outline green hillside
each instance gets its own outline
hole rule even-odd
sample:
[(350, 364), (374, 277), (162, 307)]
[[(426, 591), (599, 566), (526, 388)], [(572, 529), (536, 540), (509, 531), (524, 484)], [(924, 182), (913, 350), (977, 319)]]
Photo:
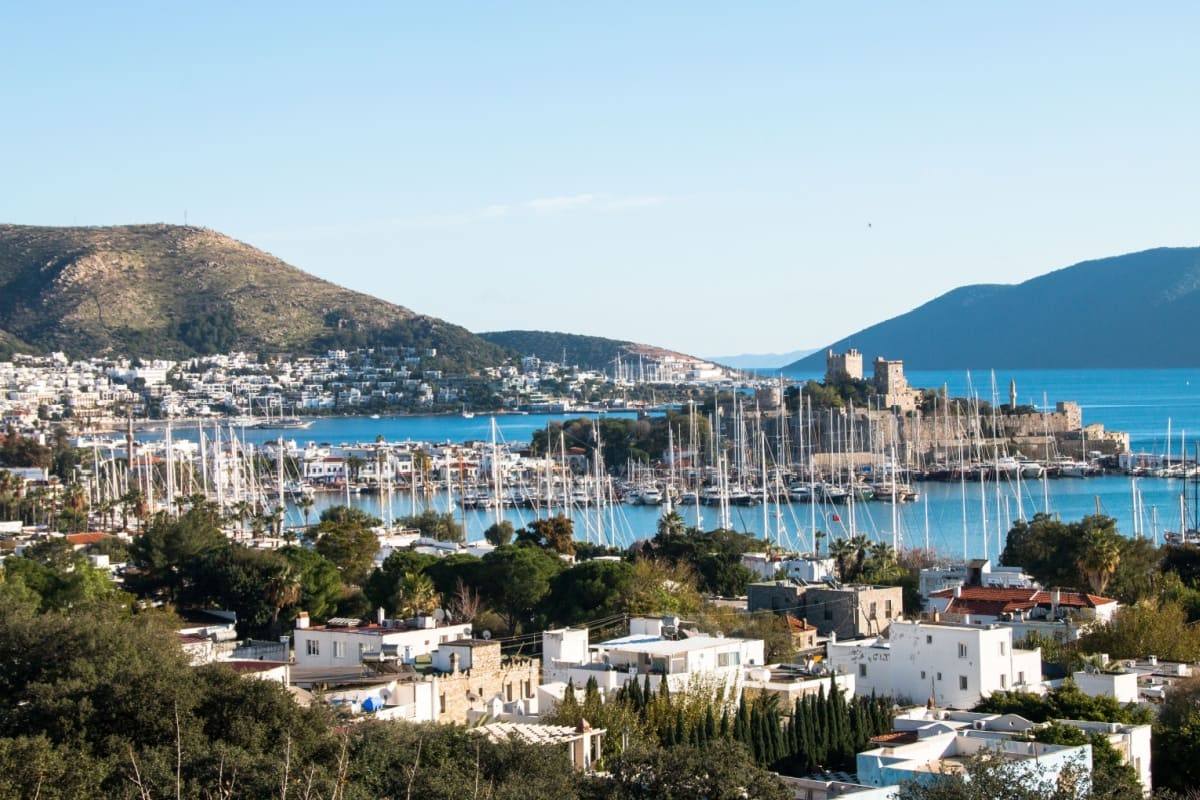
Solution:
[(23, 342), (43, 350), (61, 350), (76, 356), (109, 354), (145, 357), (179, 357), (237, 350), (264, 353), (314, 353), (335, 347), (382, 346), (436, 348), (441, 366), (467, 369), (499, 362), (506, 352), (455, 325), (340, 287), (310, 275), (262, 251), (206, 228), (158, 225), (71, 228), (0, 225), (0, 351)]

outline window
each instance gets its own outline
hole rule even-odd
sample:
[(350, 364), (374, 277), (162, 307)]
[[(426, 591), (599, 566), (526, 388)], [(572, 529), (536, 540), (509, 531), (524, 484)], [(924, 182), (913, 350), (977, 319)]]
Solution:
[(512, 682), (508, 682), (505, 687), (506, 696), (506, 700), (510, 703), (513, 699), (513, 686)]
[(893, 602), (890, 598), (885, 601), (885, 618), (891, 619), (893, 614)]
[(833, 615), (831, 606), (826, 603), (824, 611), (824, 619), (828, 621), (833, 619)]
[(871, 601), (869, 607), (869, 618), (874, 619), (877, 617), (877, 602)]
[(1025, 684), (1025, 673), (1022, 671), (1018, 671), (1017, 682), (1020, 686), (1021, 685)]
[(440, 694), (439, 703), (439, 709), (440, 713), (446, 713), (446, 695), (444, 692)]
[(926, 635), (925, 640), (926, 638), (926, 644), (932, 644), (933, 639), (932, 635)]
[(717, 663), (718, 667), (723, 667), (736, 666), (740, 665), (740, 652), (728, 652), (726, 653), (719, 653), (717, 656)]
[(319, 640), (308, 639), (306, 642), (306, 654), (309, 656), (320, 656)]
[(937, 672), (936, 677), (937, 681), (942, 681), (943, 677), (941, 672)]
[(967, 658), (967, 644), (960, 642), (958, 645), (958, 658)]
[(333, 641), (333, 658), (345, 658), (345, 642), (337, 641)]
[(867, 677), (867, 665), (864, 663), (859, 663), (859, 677)]
[(964, 675), (960, 675), (959, 680), (959, 686), (960, 690), (965, 691), (968, 689), (968, 678)]
[(920, 677), (923, 681), (926, 677), (926, 671), (922, 670), (920, 673)]
[(1000, 676), (1000, 685), (1002, 689), (1007, 688), (1007, 675), (1002, 673)]
[(999, 651), (1001, 656), (1006, 656), (1006, 644), (1003, 640), (999, 644)]

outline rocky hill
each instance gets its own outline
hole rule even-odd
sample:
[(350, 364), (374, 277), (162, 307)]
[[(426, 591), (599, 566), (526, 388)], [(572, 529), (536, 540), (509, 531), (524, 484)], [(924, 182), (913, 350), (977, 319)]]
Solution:
[(312, 276), (264, 252), (207, 228), (160, 225), (67, 228), (0, 225), (0, 351), (16, 349), (61, 350), (79, 356), (109, 354), (145, 357), (178, 357), (238, 350), (266, 353), (310, 354), (334, 347), (373, 346), (407, 346), (438, 350), (439, 367), (466, 369), (499, 361), (506, 352), (458, 326), (338, 286)]
[[(955, 289), (907, 313), (856, 332), (828, 345), (838, 353), (852, 347), (862, 352), (866, 363), (878, 356), (903, 359), (908, 369), (1007, 368), (1093, 368), (1194, 367), (1200, 365), (1200, 348), (1196, 343), (1196, 326), (1200, 316), (1200, 248), (1161, 248), (1076, 264), (1014, 285), (972, 285)], [(819, 372), (824, 370), (825, 348), (784, 368), (789, 372)]]

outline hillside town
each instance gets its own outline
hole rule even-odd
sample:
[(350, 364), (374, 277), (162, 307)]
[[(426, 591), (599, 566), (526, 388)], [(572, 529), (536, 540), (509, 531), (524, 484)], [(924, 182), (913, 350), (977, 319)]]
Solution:
[[(970, 559), (820, 530), (804, 542), (773, 541), (730, 530), (689, 528), (677, 505), (664, 501), (655, 537), (626, 543), (583, 534), (546, 500), (543, 513), (520, 530), (498, 517), (482, 541), (468, 541), (457, 517), (416, 502), (421, 492), (456, 492), (461, 504), (476, 481), (498, 499), (506, 482), (532, 487), (543, 474), (553, 495), (563, 490), (553, 476), (594, 477), (598, 448), (537, 454), (527, 449), (375, 443), (338, 452), (277, 443), (253, 467), (233, 466), (235, 448), (150, 446), (117, 436), (104, 452), (94, 441), (47, 434), (25, 419), (9, 421), (0, 450), (0, 525), (7, 625), (26, 624), (56, 613), (68, 626), (96, 616), (115, 631), (154, 618), (173, 644), (154, 658), (178, 659), (198, 675), (230, 674), (298, 710), (365, 744), (385, 725), (431, 726), (559, 753), (579, 791), (627, 792), (637, 759), (735, 743), (731, 757), (773, 787), (766, 796), (803, 798), (908, 798), (914, 787), (985, 768), (996, 754), (1040, 787), (1077, 786), (1077, 796), (1149, 797), (1156, 788), (1185, 786), (1191, 772), (1162, 767), (1200, 743), (1164, 723), (1200, 684), (1200, 635), (1184, 624), (1198, 613), (1194, 547), (1125, 536), (1102, 514), (1068, 523), (1043, 514), (1015, 521), (999, 556)], [(313, 485), (345, 493), (352, 482), (385, 494), (408, 492), (408, 510), (381, 520), (347, 504), (326, 506), (318, 519), (283, 525), (283, 498), (302, 503)], [(171, 365), (136, 367), (105, 385), (171, 387)], [(24, 364), (9, 381), (76, 375), (77, 365)], [(10, 696), (39, 709), (35, 671), (12, 676)], [(39, 447), (54, 464), (36, 471), (12, 463)], [(95, 386), (63, 377), (60, 385), (99, 395)], [(45, 399), (28, 391), (10, 392), (9, 403)], [(903, 372), (885, 364), (893, 389)], [(710, 479), (699, 469), (697, 490)]]

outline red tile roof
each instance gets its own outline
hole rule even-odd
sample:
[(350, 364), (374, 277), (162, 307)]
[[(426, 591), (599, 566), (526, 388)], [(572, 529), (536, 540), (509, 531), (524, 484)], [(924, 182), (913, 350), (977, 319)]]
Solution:
[[(994, 616), (1004, 613), (1052, 606), (1052, 592), (1023, 588), (986, 587), (978, 586), (962, 586), (959, 597), (955, 597), (955, 589), (946, 589), (931, 593), (931, 597), (952, 600), (946, 609), (947, 613), (973, 614)], [(1118, 601), (1087, 593), (1060, 591), (1058, 605), (1065, 608), (1094, 608)]]
[(92, 545), (107, 538), (111, 538), (109, 534), (98, 532), (81, 533), (66, 534), (67, 541), (74, 545), (83, 546)]

